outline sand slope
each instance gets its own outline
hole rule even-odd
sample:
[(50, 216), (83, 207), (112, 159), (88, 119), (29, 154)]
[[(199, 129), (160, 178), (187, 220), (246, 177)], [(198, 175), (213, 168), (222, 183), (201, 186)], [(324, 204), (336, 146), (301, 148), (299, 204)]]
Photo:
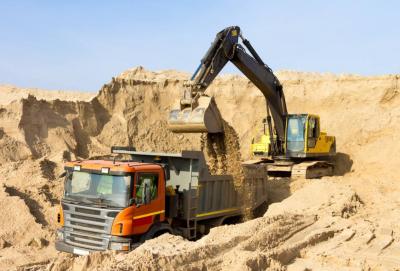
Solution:
[[(369, 77), (291, 72), (277, 73), (284, 87), (289, 111), (295, 113), (307, 112), (321, 115), (322, 129), (337, 137), (338, 162), (337, 175), (346, 175), (308, 181), (271, 180), (271, 199), (278, 202), (271, 205), (265, 216), (242, 224), (216, 228), (207, 236), (195, 242), (189, 242), (178, 237), (165, 235), (148, 242), (127, 255), (115, 255), (111, 252), (94, 254), (88, 257), (74, 257), (56, 252), (53, 247), (56, 215), (63, 182), (56, 177), (62, 172), (62, 161), (108, 153), (111, 145), (134, 145), (140, 150), (174, 152), (184, 149), (201, 149), (201, 135), (179, 135), (170, 133), (166, 127), (167, 112), (180, 93), (183, 82), (189, 75), (175, 71), (149, 72), (140, 67), (126, 71), (104, 86), (94, 98), (76, 98), (75, 93), (57, 98), (38, 94), (27, 96), (25, 91), (0, 92), (0, 100), (5, 101), (0, 107), (0, 198), (1, 204), (0, 219), (4, 221), (0, 229), (0, 269), (58, 270), (177, 270), (200, 269), (223, 270), (231, 269), (238, 270), (396, 270), (400, 265), (400, 231), (398, 223), (400, 200), (398, 181), (399, 171), (397, 154), (400, 149), (398, 130), (400, 116), (399, 75)], [(215, 96), (220, 110), (228, 124), (234, 128), (239, 139), (242, 160), (249, 158), (250, 141), (265, 114), (265, 102), (260, 92), (245, 78), (238, 76), (222, 76), (212, 84), (207, 93)]]

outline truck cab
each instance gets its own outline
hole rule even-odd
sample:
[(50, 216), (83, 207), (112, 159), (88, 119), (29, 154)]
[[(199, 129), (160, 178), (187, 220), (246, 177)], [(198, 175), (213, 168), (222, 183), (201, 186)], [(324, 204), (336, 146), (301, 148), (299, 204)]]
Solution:
[(58, 240), (55, 247), (59, 250), (78, 254), (83, 251), (112, 249), (117, 250), (130, 250), (133, 241), (132, 236), (138, 236), (149, 231), (150, 227), (156, 222), (162, 223), (165, 219), (165, 169), (160, 165), (155, 163), (121, 162), (102, 160), (89, 160), (85, 161), (70, 162), (65, 165), (66, 170), (64, 195), (62, 199), (59, 220), (61, 228), (58, 232)]

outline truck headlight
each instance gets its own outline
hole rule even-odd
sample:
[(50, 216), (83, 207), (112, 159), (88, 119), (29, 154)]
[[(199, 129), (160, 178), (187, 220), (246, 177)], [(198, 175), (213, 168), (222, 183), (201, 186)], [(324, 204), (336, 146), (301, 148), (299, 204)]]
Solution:
[(110, 250), (128, 251), (129, 251), (130, 247), (130, 243), (123, 243), (115, 242), (111, 242), (109, 246)]
[(64, 233), (63, 232), (58, 230), (57, 233), (57, 240), (62, 241), (64, 240)]

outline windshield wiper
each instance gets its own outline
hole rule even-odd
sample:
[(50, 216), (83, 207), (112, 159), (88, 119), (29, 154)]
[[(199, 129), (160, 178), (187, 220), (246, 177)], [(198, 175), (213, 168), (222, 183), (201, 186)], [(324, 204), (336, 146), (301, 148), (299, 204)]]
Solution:
[[(75, 204), (79, 204), (83, 203), (88, 205), (92, 205), (93, 202), (89, 200), (87, 200), (89, 199), (83, 196), (75, 195), (73, 196), (74, 198), (70, 197), (64, 198), (69, 201), (70, 201)], [(78, 199), (74, 199), (75, 197)]]
[(105, 208), (123, 208), (122, 206), (118, 206), (116, 202), (112, 200), (105, 198), (103, 194), (100, 194), (99, 197), (93, 197), (87, 196), (75, 195), (64, 198), (66, 200), (71, 202), (75, 204), (80, 204), (91, 205), (96, 207)]
[(99, 198), (100, 203), (104, 205), (107, 208), (122, 208), (121, 206), (117, 206), (115, 202), (112, 200), (104, 198)]

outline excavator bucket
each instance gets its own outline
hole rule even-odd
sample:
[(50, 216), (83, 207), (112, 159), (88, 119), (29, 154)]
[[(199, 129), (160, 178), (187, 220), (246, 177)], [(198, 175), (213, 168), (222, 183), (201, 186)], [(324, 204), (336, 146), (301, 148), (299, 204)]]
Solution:
[(191, 105), (184, 106), (181, 102), (172, 108), (169, 114), (168, 125), (169, 130), (176, 133), (219, 133), (223, 132), (222, 120), (219, 111), (213, 98), (206, 96), (201, 96)]

